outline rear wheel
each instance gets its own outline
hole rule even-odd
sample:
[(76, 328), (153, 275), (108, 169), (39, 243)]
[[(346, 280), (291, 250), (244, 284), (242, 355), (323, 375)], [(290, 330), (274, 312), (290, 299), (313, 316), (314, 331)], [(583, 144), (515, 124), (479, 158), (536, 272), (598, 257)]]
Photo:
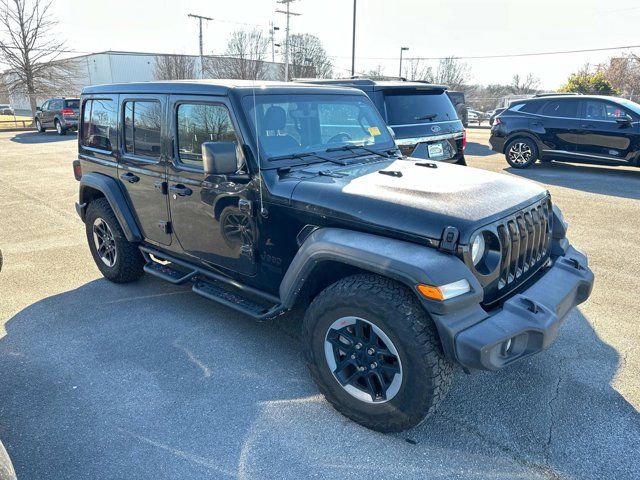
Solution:
[(68, 130), (64, 127), (62, 125), (60, 121), (56, 119), (54, 122), (55, 127), (58, 135), (65, 135), (67, 131)]
[(508, 143), (505, 149), (505, 156), (508, 163), (515, 168), (527, 168), (534, 164), (537, 159), (538, 155), (537, 147), (533, 141), (527, 138), (516, 138)]
[(401, 431), (419, 424), (435, 409), (446, 393), (451, 382), (452, 366), (442, 355), (437, 334), (431, 321), (413, 294), (403, 286), (389, 279), (370, 274), (361, 274), (345, 278), (327, 288), (316, 297), (307, 311), (303, 324), (303, 348), (312, 377), (329, 402), (344, 415), (369, 428), (382, 432)]
[(113, 211), (105, 198), (99, 198), (89, 204), (85, 218), (86, 234), (90, 249), (96, 265), (106, 278), (116, 283), (126, 283), (136, 280), (142, 276), (143, 272), (144, 260), (136, 244), (127, 240)]

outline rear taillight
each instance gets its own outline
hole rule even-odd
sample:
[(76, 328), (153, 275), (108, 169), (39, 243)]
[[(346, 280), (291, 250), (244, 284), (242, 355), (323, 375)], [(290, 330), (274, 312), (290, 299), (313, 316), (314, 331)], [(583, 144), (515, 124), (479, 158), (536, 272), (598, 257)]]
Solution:
[(80, 180), (82, 176), (82, 170), (81, 165), (79, 160), (74, 160), (73, 163), (73, 168), (74, 176), (77, 181), (81, 181)]
[(499, 125), (503, 123), (501, 119), (498, 117), (497, 116), (494, 120), (494, 125)]
[(68, 116), (75, 115), (75, 111), (73, 109), (69, 108), (64, 108), (62, 111), (62, 115), (64, 116)]
[(466, 147), (467, 143), (467, 134), (466, 130), (463, 130), (462, 147), (463, 152)]

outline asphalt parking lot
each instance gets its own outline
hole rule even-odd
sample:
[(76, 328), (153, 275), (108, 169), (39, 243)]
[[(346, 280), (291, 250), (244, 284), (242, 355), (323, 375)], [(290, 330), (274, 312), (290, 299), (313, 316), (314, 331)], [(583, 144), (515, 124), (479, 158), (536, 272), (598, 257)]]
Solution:
[(306, 371), (299, 348), (296, 315), (262, 325), (193, 294), (188, 288), (172, 286), (146, 277), (133, 285), (116, 285), (102, 279), (87, 249), (83, 226), (74, 209), (78, 189), (71, 170), (77, 138), (27, 132), (0, 134), (0, 245), (5, 259), (0, 278), (0, 437), (12, 459), (19, 479), (62, 479), (339, 478), (561, 478), (572, 479), (601, 478), (632, 479), (640, 477), (640, 335), (639, 322), (640, 256), (637, 243), (640, 230), (640, 170), (551, 163), (516, 172), (488, 148), (488, 129), (469, 130), (468, 162), (471, 166), (525, 177), (547, 186), (569, 222), (571, 242), (588, 254), (597, 280), (592, 298), (571, 313), (550, 350), (500, 372), (469, 375), (457, 370), (452, 389), (437, 413), (421, 426), (402, 434), (384, 435), (367, 430), (336, 413), (318, 393)]

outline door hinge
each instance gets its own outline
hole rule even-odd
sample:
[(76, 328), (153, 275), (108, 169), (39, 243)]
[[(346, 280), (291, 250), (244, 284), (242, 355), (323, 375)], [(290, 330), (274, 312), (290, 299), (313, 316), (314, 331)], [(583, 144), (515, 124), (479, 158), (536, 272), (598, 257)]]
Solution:
[(240, 211), (241, 212), (246, 215), (250, 217), (254, 216), (253, 210), (253, 206), (251, 201), (242, 198), (238, 200), (238, 207)]
[(159, 182), (155, 182), (154, 187), (162, 193), (160, 194), (166, 195), (168, 192), (168, 185), (166, 181), (157, 181)]
[(171, 234), (172, 232), (172, 226), (171, 222), (167, 221), (159, 221), (158, 223), (158, 227), (166, 234)]

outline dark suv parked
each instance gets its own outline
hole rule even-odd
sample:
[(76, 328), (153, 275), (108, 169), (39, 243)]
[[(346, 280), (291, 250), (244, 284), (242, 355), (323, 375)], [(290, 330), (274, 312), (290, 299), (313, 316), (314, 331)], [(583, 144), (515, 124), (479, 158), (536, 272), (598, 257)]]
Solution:
[(640, 105), (625, 99), (604, 96), (544, 95), (538, 97), (515, 102), (497, 117), (491, 131), (490, 143), (493, 150), (504, 153), (509, 164), (515, 168), (526, 168), (534, 164), (536, 160), (547, 161), (553, 160), (603, 164), (640, 166)]
[(64, 135), (70, 130), (77, 130), (78, 122), (78, 115), (80, 100), (76, 98), (53, 98), (44, 102), (42, 106), (37, 108), (36, 115), (34, 121), (36, 129), (40, 133), (45, 132), (47, 128), (54, 128), (59, 135)]
[(466, 144), (466, 133), (454, 107), (446, 92), (447, 87), (419, 82), (397, 81), (380, 81), (362, 78), (352, 79), (305, 79), (303, 82), (326, 85), (341, 85), (355, 87), (365, 92), (371, 99), (387, 123), (393, 130), (396, 142), (402, 153), (412, 157), (465, 165), (464, 152)]
[[(312, 376), (327, 399), (342, 413), (365, 426), (385, 432), (414, 427), (436, 408), (451, 382), (453, 363), (467, 370), (497, 370), (550, 346), (566, 313), (589, 296), (594, 281), (585, 256), (569, 244), (564, 220), (545, 189), (532, 182), (486, 171), (401, 156), (373, 103), (358, 89), (289, 83), (230, 81), (182, 81), (86, 87), (83, 92), (78, 161), (74, 161), (74, 172), (80, 183), (77, 211), (86, 225), (86, 236), (95, 263), (106, 278), (119, 283), (134, 281), (145, 272), (175, 284), (190, 283), (194, 292), (259, 320), (270, 320), (291, 309), (306, 310), (302, 324), (302, 348)], [(267, 345), (255, 356), (268, 356), (272, 346)]]

